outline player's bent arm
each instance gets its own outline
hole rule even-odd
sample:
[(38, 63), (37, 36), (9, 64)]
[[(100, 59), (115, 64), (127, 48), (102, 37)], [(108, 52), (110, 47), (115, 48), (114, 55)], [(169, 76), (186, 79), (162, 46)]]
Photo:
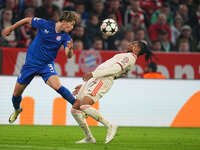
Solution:
[(113, 75), (121, 71), (122, 69), (122, 67), (119, 63), (115, 63), (112, 67), (108, 67), (104, 69), (100, 70), (98, 70), (98, 69), (93, 72), (92, 71), (92, 75), (95, 79), (96, 78), (102, 77), (109, 76)]
[(15, 23), (15, 24), (11, 26), (11, 30), (13, 30), (18, 27), (20, 26), (28, 23), (29, 24), (31, 24), (32, 18), (33, 17), (29, 17), (25, 18)]
[(4, 29), (2, 32), (2, 36), (7, 36), (14, 30), (18, 27), (20, 26), (29, 23), (27, 24), (31, 24), (31, 22), (32, 18), (30, 17), (26, 17), (28, 18), (25, 18), (17, 22), (13, 25), (9, 27)]

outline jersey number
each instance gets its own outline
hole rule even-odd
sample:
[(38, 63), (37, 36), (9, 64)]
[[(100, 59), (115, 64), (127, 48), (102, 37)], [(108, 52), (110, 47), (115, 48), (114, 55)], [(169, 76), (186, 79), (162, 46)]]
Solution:
[(127, 62), (128, 64), (129, 59), (130, 58), (127, 57), (123, 58), (123, 60), (121, 62), (124, 66)]
[(52, 64), (48, 64), (49, 68), (50, 68), (50, 72), (54, 72), (54, 69)]

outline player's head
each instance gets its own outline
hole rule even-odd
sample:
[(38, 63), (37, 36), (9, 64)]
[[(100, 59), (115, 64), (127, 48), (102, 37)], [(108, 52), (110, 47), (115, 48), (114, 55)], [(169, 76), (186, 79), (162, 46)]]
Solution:
[(145, 60), (148, 61), (151, 57), (152, 56), (154, 55), (151, 51), (146, 41), (142, 40), (138, 41), (135, 41), (129, 44), (128, 48), (128, 52), (132, 52), (136, 54), (138, 57), (145, 54)]
[(62, 31), (69, 32), (73, 29), (74, 25), (79, 22), (79, 18), (80, 19), (77, 13), (72, 11), (64, 11), (62, 15), (59, 20), (60, 24), (61, 22), (61, 26), (60, 26)]

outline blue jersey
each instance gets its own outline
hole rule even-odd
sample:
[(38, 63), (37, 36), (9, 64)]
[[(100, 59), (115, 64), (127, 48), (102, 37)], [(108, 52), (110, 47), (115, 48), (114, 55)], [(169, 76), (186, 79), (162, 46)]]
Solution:
[(67, 41), (69, 41), (72, 39), (71, 38), (69, 34), (64, 32), (56, 33), (55, 28), (55, 22), (48, 21), (44, 19), (38, 18), (34, 17), (36, 18), (33, 18), (31, 23), (33, 27), (34, 27), (38, 29), (38, 32), (35, 38), (29, 47), (27, 52), (25, 64), (28, 64), (36, 66), (43, 66), (54, 61), (61, 46), (62, 45), (64, 45), (65, 48), (67, 45)]

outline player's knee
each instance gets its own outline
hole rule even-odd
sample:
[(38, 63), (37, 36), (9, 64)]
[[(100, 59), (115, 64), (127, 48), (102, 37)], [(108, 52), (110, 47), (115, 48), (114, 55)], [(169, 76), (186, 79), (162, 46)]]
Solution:
[(61, 86), (62, 86), (60, 82), (58, 77), (56, 76), (52, 76), (47, 80), (46, 84), (50, 86), (52, 88), (57, 91), (57, 89), (58, 91)]
[(88, 96), (85, 96), (80, 102), (80, 106), (83, 105), (93, 105), (94, 104), (94, 100)]
[(80, 110), (80, 102), (77, 98), (76, 100), (72, 107), (73, 109)]
[(60, 89), (62, 85), (58, 83), (53, 83), (49, 86), (51, 87), (55, 90), (58, 91)]
[(80, 108), (80, 110), (84, 111), (85, 110), (91, 107), (91, 105), (81, 105)]
[(79, 110), (72, 107), (71, 109), (71, 113), (79, 113), (80, 111)]

